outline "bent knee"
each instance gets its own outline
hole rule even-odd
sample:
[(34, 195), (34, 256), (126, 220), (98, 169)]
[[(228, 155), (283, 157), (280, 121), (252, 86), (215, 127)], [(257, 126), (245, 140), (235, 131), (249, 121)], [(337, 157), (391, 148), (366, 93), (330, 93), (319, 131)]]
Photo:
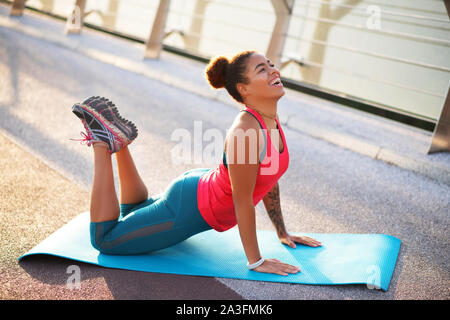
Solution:
[(102, 253), (108, 253), (109, 249), (110, 249), (105, 240), (106, 235), (119, 223), (115, 220), (114, 221), (94, 222), (90, 222), (90, 240), (91, 244), (94, 248)]

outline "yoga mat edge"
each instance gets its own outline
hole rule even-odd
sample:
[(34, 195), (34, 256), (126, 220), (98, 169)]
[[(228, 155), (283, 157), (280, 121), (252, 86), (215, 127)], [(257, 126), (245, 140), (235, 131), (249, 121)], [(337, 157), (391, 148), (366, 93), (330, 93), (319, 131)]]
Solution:
[(144, 255), (128, 256), (114, 256), (101, 254), (91, 246), (89, 238), (89, 212), (83, 212), (19, 258), (18, 262), (32, 255), (49, 255), (108, 268), (159, 273), (214, 277), (273, 282), (324, 285), (366, 284), (368, 288), (381, 288), (384, 292), (388, 290), (395, 267), (401, 244), (400, 239), (388, 234), (342, 234), (296, 233), (312, 237), (322, 242), (323, 246), (316, 248), (299, 245), (294, 249), (280, 243), (275, 232), (258, 230), (257, 234), (261, 254), (266, 258), (275, 258), (287, 263), (299, 266), (302, 272), (285, 276), (257, 272), (246, 269), (246, 259), (240, 239), (237, 227), (222, 233), (211, 230), (196, 235), (172, 247)]

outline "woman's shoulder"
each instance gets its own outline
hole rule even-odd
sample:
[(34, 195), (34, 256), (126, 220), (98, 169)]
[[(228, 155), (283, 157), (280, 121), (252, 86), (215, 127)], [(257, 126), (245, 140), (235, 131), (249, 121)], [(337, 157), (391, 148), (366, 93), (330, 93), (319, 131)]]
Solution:
[(239, 129), (246, 131), (249, 129), (259, 130), (261, 127), (257, 119), (251, 114), (247, 112), (240, 112), (236, 117), (233, 123), (230, 128), (230, 131), (233, 131)]
[(244, 144), (247, 150), (251, 144), (256, 144), (258, 149), (263, 148), (264, 139), (260, 139), (260, 131), (261, 127), (258, 121), (255, 117), (250, 114), (246, 112), (240, 112), (236, 117), (234, 121), (228, 131), (226, 140), (225, 141), (225, 150), (227, 150), (227, 141), (232, 137), (242, 138), (245, 137), (250, 137), (250, 145)]

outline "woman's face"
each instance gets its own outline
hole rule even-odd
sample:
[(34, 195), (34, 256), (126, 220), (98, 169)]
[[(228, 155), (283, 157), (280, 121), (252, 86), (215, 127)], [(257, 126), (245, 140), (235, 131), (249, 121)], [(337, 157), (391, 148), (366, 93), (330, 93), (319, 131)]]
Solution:
[(254, 53), (248, 58), (246, 74), (248, 80), (248, 84), (238, 84), (238, 89), (245, 102), (259, 100), (265, 100), (269, 99), (278, 100), (285, 94), (283, 86), (280, 79), (280, 73), (266, 57), (258, 53)]

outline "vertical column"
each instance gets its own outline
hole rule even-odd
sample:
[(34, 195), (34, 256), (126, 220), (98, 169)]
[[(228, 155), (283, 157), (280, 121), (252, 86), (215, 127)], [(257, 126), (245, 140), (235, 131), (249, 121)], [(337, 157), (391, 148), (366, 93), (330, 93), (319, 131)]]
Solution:
[(287, 33), (291, 15), (294, 3), (294, 0), (271, 0), (272, 5), (274, 9), (276, 16), (276, 20), (269, 44), (266, 54), (267, 58), (269, 58), (275, 66), (280, 67), (281, 61), (281, 57)]
[(144, 58), (158, 59), (159, 58), (163, 40), (165, 35), (165, 26), (170, 5), (170, 0), (160, 0), (156, 15), (155, 16), (150, 35), (146, 43), (146, 46), (144, 54)]
[(40, 1), (42, 5), (42, 9), (45, 12), (53, 12), (54, 2), (54, 0), (40, 0)]
[[(450, 83), (447, 94), (447, 95), (439, 118), (434, 131), (428, 154), (432, 153), (445, 151), (450, 153)], [(450, 0), (444, 0), (444, 2), (448, 16), (450, 17)]]
[(66, 34), (71, 33), (77, 34), (81, 33), (82, 27), (84, 22), (85, 10), (86, 0), (76, 0), (76, 2), (71, 14), (68, 17), (66, 24), (65, 32)]
[(432, 153), (445, 151), (450, 152), (450, 85), (449, 87), (442, 111), (435, 128), (431, 144), (429, 149), (428, 154)]
[(118, 13), (119, 5), (119, 0), (109, 0), (108, 9), (107, 14), (106, 14), (102, 17), (103, 19), (103, 26), (111, 30), (114, 30), (116, 26), (116, 22)]
[(194, 14), (191, 19), (190, 28), (188, 34), (185, 39), (186, 49), (193, 52), (198, 52), (200, 43), (200, 36), (202, 33), (204, 21), (203, 17), (205, 13), (207, 5), (211, 2), (210, 1), (204, 0), (197, 0), (194, 9)]
[(25, 5), (25, 0), (14, 0), (12, 4), (11, 9), (9, 15), (12, 16), (20, 16), (24, 13), (23, 12)]

